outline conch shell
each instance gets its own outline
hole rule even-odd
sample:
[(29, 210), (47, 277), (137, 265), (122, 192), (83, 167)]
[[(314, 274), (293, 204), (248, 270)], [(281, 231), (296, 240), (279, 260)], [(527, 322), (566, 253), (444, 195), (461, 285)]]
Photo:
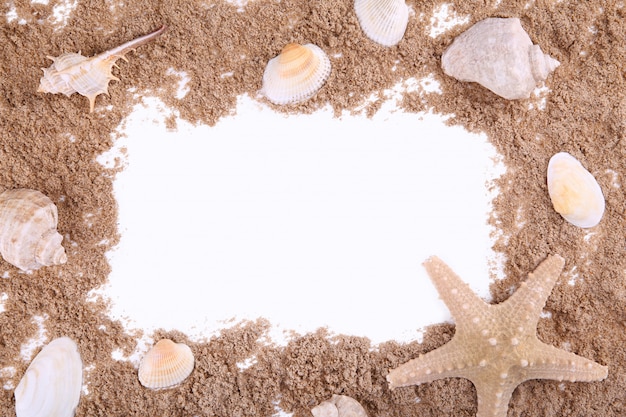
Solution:
[(559, 65), (558, 61), (543, 53), (538, 45), (533, 45), (532, 41), (522, 27), (519, 18), (488, 18), (477, 23), (465, 32), (458, 36), (442, 55), (442, 67), (445, 73), (461, 81), (469, 81), (478, 83), (495, 93), (509, 100), (529, 98), (532, 91)]
[(312, 43), (303, 45), (291, 43), (285, 46), (279, 55), (268, 62), (263, 77), (263, 83), (261, 91), (272, 103), (281, 105), (301, 102), (310, 98), (323, 86), (331, 71), (331, 64), (329, 58), (322, 49)]
[(339, 395), (333, 395), (331, 399), (323, 402), (310, 410), (314, 417), (368, 417), (366, 412), (359, 402), (349, 396)]
[(547, 180), (548, 190), (554, 209), (566, 220), (576, 226), (583, 228), (589, 228), (599, 224), (605, 209), (605, 200), (601, 188), (590, 172), (586, 170), (578, 160), (568, 153), (560, 152), (551, 157), (547, 170)]
[(39, 417), (43, 416), (72, 417), (79, 402), (82, 385), (82, 361), (76, 343), (68, 337), (61, 337), (52, 341), (42, 349), (30, 364), (15, 390), (15, 408), (17, 417)]
[(141, 361), (138, 372), (138, 377), (141, 384), (145, 387), (153, 389), (158, 389), (169, 388), (178, 385), (190, 375), (194, 367), (194, 356), (189, 346), (182, 343), (176, 343), (169, 339), (162, 339), (153, 346), (146, 354)]
[(65, 263), (67, 259), (64, 248), (61, 244), (63, 238), (56, 230), (58, 219), (57, 208), (51, 200), (39, 191), (27, 189), (14, 189), (0, 193), (0, 253), (5, 260), (15, 266), (25, 271), (38, 269), (43, 266), (57, 265)]
[(409, 15), (409, 10), (404, 0), (355, 0), (354, 4), (355, 12), (362, 30), (366, 36), (375, 42), (388, 47), (395, 45), (401, 41), (407, 28)]
[(40, 84), (37, 92), (51, 93), (53, 94), (62, 93), (68, 96), (76, 92), (88, 98), (90, 103), (90, 112), (93, 112), (96, 97), (101, 94), (108, 94), (108, 83), (112, 80), (120, 81), (112, 73), (112, 68), (120, 57), (126, 61), (125, 54), (143, 44), (147, 43), (161, 34), (167, 28), (163, 26), (156, 31), (123, 44), (117, 47), (90, 58), (85, 57), (77, 53), (65, 53), (57, 57), (46, 56), (54, 62), (49, 68), (42, 68), (44, 75), (40, 80)]

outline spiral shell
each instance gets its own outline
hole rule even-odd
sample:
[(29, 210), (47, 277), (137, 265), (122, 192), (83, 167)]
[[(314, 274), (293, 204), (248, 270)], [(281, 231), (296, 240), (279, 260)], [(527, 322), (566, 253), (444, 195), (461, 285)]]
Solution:
[(61, 337), (52, 341), (42, 349), (30, 364), (15, 390), (15, 408), (17, 417), (39, 417), (43, 416), (72, 417), (79, 402), (82, 385), (82, 361), (76, 343), (68, 337)]
[(300, 45), (293, 42), (285, 46), (279, 55), (268, 62), (263, 77), (263, 85), (261, 91), (272, 103), (282, 105), (305, 101), (314, 95), (324, 84), (331, 72), (331, 65), (329, 59), (322, 49), (312, 44)]
[(469, 81), (478, 83), (495, 93), (509, 100), (529, 98), (532, 91), (559, 65), (558, 61), (543, 53), (539, 46), (533, 44), (528, 34), (524, 31), (518, 18), (488, 18), (477, 23), (465, 32), (458, 36), (442, 55), (442, 67), (445, 73), (461, 81)]
[(568, 153), (560, 152), (551, 157), (547, 170), (547, 180), (548, 190), (554, 209), (566, 220), (576, 226), (583, 228), (589, 228), (599, 224), (605, 209), (605, 200), (601, 188), (591, 173), (586, 170), (578, 160)]
[(43, 266), (57, 265), (65, 263), (67, 259), (64, 248), (61, 244), (63, 238), (56, 230), (58, 219), (57, 208), (51, 200), (39, 191), (27, 189), (14, 189), (0, 193), (0, 253), (7, 262), (25, 271), (38, 269)]
[(400, 42), (403, 37), (407, 27), (409, 15), (409, 10), (404, 0), (355, 0), (354, 7), (361, 28), (368, 38), (384, 46), (393, 46)]
[(310, 410), (314, 417), (368, 417), (366, 412), (359, 402), (349, 396), (339, 395), (333, 395), (331, 399), (323, 402)]
[(112, 80), (120, 81), (112, 73), (112, 69), (118, 59), (127, 59), (123, 56), (130, 51), (160, 35), (165, 29), (165, 25), (154, 32), (125, 43), (115, 48), (90, 58), (85, 57), (77, 53), (65, 53), (57, 57), (46, 56), (54, 62), (49, 68), (42, 68), (44, 74), (40, 81), (38, 92), (50, 93), (54, 94), (61, 93), (69, 96), (76, 92), (88, 98), (90, 105), (90, 112), (93, 112), (96, 97), (101, 94), (108, 94), (108, 83)]
[(145, 387), (155, 389), (169, 388), (178, 385), (190, 375), (194, 367), (194, 356), (189, 346), (181, 343), (176, 343), (169, 339), (162, 339), (153, 346), (143, 358), (140, 364), (138, 372), (138, 377), (141, 384)]

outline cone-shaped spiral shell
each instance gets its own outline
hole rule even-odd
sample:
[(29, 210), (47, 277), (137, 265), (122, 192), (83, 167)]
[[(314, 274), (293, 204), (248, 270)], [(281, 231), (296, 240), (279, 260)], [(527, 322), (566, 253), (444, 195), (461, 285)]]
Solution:
[(57, 208), (51, 200), (39, 191), (27, 189), (14, 189), (0, 193), (0, 253), (5, 260), (15, 266), (25, 271), (38, 269), (43, 266), (58, 265), (66, 262), (67, 258), (61, 242), (63, 238), (56, 230), (58, 219)]
[(40, 81), (38, 92), (50, 93), (54, 94), (61, 93), (69, 96), (76, 92), (88, 98), (90, 105), (90, 112), (93, 111), (96, 97), (101, 94), (108, 94), (108, 83), (112, 80), (120, 81), (111, 73), (117, 59), (125, 59), (124, 55), (131, 50), (155, 38), (164, 31), (166, 27), (161, 27), (157, 31), (130, 41), (110, 50), (90, 58), (85, 57), (77, 53), (65, 53), (57, 57), (48, 56), (54, 63), (48, 68), (42, 68), (44, 74)]
[(547, 180), (548, 190), (554, 209), (566, 220), (576, 226), (583, 228), (589, 228), (599, 224), (605, 209), (605, 200), (599, 185), (591, 173), (587, 171), (577, 159), (564, 151), (556, 154), (550, 159), (547, 170)]
[(524, 31), (518, 18), (489, 18), (479, 22), (457, 37), (442, 55), (442, 67), (445, 73), (461, 81), (476, 82), (508, 100), (529, 98), (532, 91), (559, 65), (558, 61), (543, 53), (539, 46), (533, 44), (528, 34)]
[(76, 343), (65, 336), (52, 341), (42, 349), (30, 364), (15, 390), (15, 408), (17, 417), (40, 417), (44, 416), (67, 417), (73, 417), (79, 401), (82, 384), (82, 361)]
[(350, 397), (342, 395), (333, 395), (331, 399), (323, 402), (310, 410), (314, 417), (368, 417), (366, 412), (359, 402)]
[(180, 343), (176, 343), (168, 339), (162, 339), (153, 346), (146, 354), (143, 358), (139, 366), (138, 377), (141, 384), (145, 387), (153, 389), (169, 388), (179, 384), (190, 375), (194, 367), (194, 357), (192, 351), (187, 345)]
[(299, 45), (291, 42), (285, 46), (279, 55), (268, 62), (263, 77), (263, 84), (261, 92), (273, 103), (281, 105), (295, 103), (307, 100), (315, 94), (324, 84), (331, 72), (331, 64), (329, 59), (322, 49), (312, 44)]
[(354, 6), (356, 15), (362, 30), (368, 38), (384, 46), (393, 46), (400, 42), (403, 37), (407, 27), (409, 15), (409, 10), (404, 0), (355, 0)]

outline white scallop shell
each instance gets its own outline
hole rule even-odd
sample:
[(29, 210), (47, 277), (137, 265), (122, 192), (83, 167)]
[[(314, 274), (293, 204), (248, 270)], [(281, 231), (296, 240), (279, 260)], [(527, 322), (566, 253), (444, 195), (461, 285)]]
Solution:
[(194, 356), (189, 346), (181, 343), (176, 343), (169, 339), (162, 339), (153, 346), (145, 355), (140, 364), (138, 372), (138, 377), (141, 384), (145, 387), (155, 389), (169, 388), (178, 385), (190, 375), (194, 367)]
[(508, 100), (529, 98), (532, 91), (559, 65), (558, 61), (543, 53), (539, 46), (533, 44), (528, 34), (524, 31), (518, 18), (488, 18), (477, 23), (456, 38), (442, 55), (442, 67), (445, 73), (461, 81), (476, 82)]
[(576, 226), (583, 228), (589, 228), (599, 224), (605, 209), (605, 200), (601, 188), (591, 173), (586, 170), (578, 160), (568, 153), (561, 152), (556, 154), (550, 159), (547, 170), (547, 180), (548, 190), (554, 209), (566, 220)]
[(407, 27), (409, 16), (409, 10), (404, 0), (355, 0), (354, 7), (361, 28), (368, 38), (384, 46), (391, 46), (395, 45), (401, 41), (403, 37)]
[(15, 390), (15, 407), (17, 417), (40, 417), (44, 416), (65, 417), (73, 417), (78, 404), (82, 385), (82, 361), (76, 343), (67, 337), (61, 337), (52, 341), (42, 349), (30, 364)]
[(331, 399), (323, 402), (310, 410), (314, 417), (368, 417), (366, 412), (359, 402), (349, 396), (339, 395), (333, 395)]
[(63, 247), (61, 243), (63, 238), (56, 230), (58, 219), (57, 208), (51, 200), (39, 191), (27, 189), (14, 189), (0, 193), (0, 252), (5, 260), (15, 266), (25, 271), (38, 269), (43, 266), (58, 265), (66, 262), (67, 258)]
[(331, 64), (329, 58), (322, 49), (313, 44), (302, 45), (291, 43), (285, 46), (279, 55), (268, 62), (263, 77), (263, 83), (261, 91), (272, 103), (282, 105), (305, 101), (314, 95), (324, 84), (331, 72)]
[(38, 92), (50, 93), (54, 94), (61, 93), (69, 96), (74, 93), (78, 93), (88, 98), (90, 105), (90, 112), (93, 112), (96, 97), (101, 94), (108, 94), (108, 83), (112, 80), (120, 81), (112, 73), (112, 69), (118, 59), (125, 59), (124, 55), (130, 51), (160, 35), (166, 29), (164, 25), (156, 31), (125, 43), (117, 47), (92, 57), (88, 58), (76, 53), (64, 53), (57, 57), (47, 56), (54, 63), (48, 68), (42, 68), (44, 74), (40, 81)]

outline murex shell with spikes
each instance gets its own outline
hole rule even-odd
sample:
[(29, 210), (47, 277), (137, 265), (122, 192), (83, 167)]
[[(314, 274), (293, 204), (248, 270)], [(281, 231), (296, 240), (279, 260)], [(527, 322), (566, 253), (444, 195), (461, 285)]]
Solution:
[(125, 43), (115, 48), (89, 58), (83, 56), (79, 53), (65, 53), (57, 57), (46, 56), (54, 62), (49, 68), (43, 68), (44, 74), (40, 81), (38, 92), (50, 93), (54, 94), (61, 93), (69, 96), (76, 92), (88, 98), (90, 103), (90, 112), (93, 112), (96, 97), (101, 94), (108, 94), (108, 83), (112, 80), (120, 81), (112, 73), (112, 69), (118, 59), (126, 59), (124, 55), (139, 46), (152, 40), (161, 34), (167, 28), (163, 26), (156, 31)]

